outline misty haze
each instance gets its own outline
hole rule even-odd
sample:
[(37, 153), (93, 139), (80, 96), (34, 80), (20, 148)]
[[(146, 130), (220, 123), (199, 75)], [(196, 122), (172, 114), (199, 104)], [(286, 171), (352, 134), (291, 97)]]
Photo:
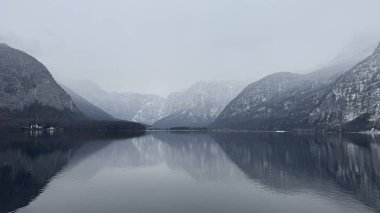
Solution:
[(195, 0), (191, 1), (73, 0), (1, 0), (0, 8), (0, 213), (100, 212), (169, 213), (217, 212), (300, 213), (325, 212), (380, 213), (380, 0), (328, 0)]

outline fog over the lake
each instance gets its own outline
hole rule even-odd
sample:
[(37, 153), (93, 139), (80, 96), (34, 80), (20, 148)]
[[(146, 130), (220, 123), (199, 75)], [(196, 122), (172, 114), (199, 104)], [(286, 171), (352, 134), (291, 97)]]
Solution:
[(75, 79), (87, 79), (95, 82), (105, 89), (111, 91), (131, 91), (158, 94), (164, 96), (173, 91), (184, 89), (199, 80), (230, 80), (257, 79), (271, 73), (282, 71), (309, 72), (326, 64), (354, 40), (356, 43), (376, 39), (380, 40), (380, 0), (190, 0), (186, 1), (172, 0), (53, 0), (0, 0), (0, 41), (30, 53), (44, 63), (58, 80)]

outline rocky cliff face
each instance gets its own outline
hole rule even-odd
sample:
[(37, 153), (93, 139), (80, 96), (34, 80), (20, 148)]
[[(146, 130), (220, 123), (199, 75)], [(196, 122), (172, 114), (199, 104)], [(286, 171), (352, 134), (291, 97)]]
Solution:
[(336, 65), (305, 75), (300, 75), (289, 73), (277, 73), (253, 83), (243, 90), (223, 111), (212, 125), (213, 128), (243, 129), (258, 130), (278, 130), (301, 129), (337, 129), (344, 128), (357, 130), (372, 127), (376, 124), (379, 117), (379, 108), (380, 94), (379, 57), (380, 47), (378, 47), (372, 55), (349, 71), (341, 74), (341, 70), (337, 69), (340, 65)]
[(371, 56), (366, 59), (341, 76), (333, 85), (331, 90), (327, 93), (325, 98), (321, 102), (310, 114), (310, 123), (319, 127), (342, 128), (365, 129), (370, 129), (374, 127), (379, 126), (378, 122), (380, 117), (380, 43), (379, 45)]
[(307, 121), (307, 117), (311, 109), (315, 107), (323, 96), (328, 86), (327, 82), (315, 81), (307, 75), (303, 75), (291, 73), (277, 73), (266, 77), (250, 85), (246, 88), (229, 104), (226, 107), (221, 114), (216, 120), (212, 126), (215, 128), (243, 129), (266, 130), (295, 128), (295, 126), (304, 125)]
[(203, 127), (207, 126), (213, 122), (223, 109), (242, 89), (246, 85), (245, 82), (230, 81), (226, 82), (206, 82), (202, 81), (195, 84), (188, 89), (184, 91), (170, 94), (164, 104), (160, 115), (161, 119), (155, 122), (152, 126), (159, 128), (184, 127)]

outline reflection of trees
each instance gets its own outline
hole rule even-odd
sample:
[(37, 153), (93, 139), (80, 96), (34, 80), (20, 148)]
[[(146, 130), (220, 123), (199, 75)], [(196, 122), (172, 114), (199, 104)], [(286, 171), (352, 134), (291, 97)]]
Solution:
[(288, 193), (303, 190), (315, 192), (330, 196), (343, 192), (351, 194), (358, 200), (375, 209), (380, 211), (380, 143), (376, 142), (378, 138), (360, 135), (311, 135), (249, 133), (220, 133), (204, 134), (188, 133), (184, 134), (162, 133), (153, 133), (144, 137), (139, 137), (128, 140), (118, 140), (110, 144), (111, 139), (129, 138), (130, 135), (112, 133), (108, 135), (92, 133), (88, 134), (61, 134), (50, 136), (31, 137), (27, 134), (0, 134), (0, 195), (0, 212), (8, 212), (26, 205), (41, 192), (49, 181), (53, 177), (67, 165), (76, 166), (85, 158), (92, 164), (84, 164), (80, 171), (86, 174), (90, 174), (103, 166), (137, 167), (152, 166), (164, 163), (172, 169), (183, 170), (198, 180), (219, 180), (225, 178), (241, 177), (241, 172), (236, 170), (236, 165), (250, 178), (265, 185), (270, 189)]
[(345, 191), (354, 195), (357, 199), (374, 208), (380, 211), (380, 144), (376, 142), (376, 138), (370, 137), (363, 135), (318, 135), (306, 134), (302, 135), (286, 134), (271, 134), (241, 133), (237, 134), (233, 133), (225, 134), (214, 134), (213, 136), (230, 158), (251, 178), (261, 182), (269, 187), (286, 192), (305, 189), (312, 187), (318, 191), (327, 192), (331, 189), (332, 184), (337, 185)]
[(96, 138), (121, 137), (131, 137), (128, 135), (108, 135), (99, 133), (83, 134), (59, 134), (55, 136), (51, 136), (43, 135), (39, 137), (30, 137), (28, 133), (0, 133), (0, 140), (0, 212), (9, 212), (21, 207), (25, 206), (42, 191), (45, 186), (50, 180), (54, 176), (65, 166), (72, 157), (76, 150), (84, 144)]

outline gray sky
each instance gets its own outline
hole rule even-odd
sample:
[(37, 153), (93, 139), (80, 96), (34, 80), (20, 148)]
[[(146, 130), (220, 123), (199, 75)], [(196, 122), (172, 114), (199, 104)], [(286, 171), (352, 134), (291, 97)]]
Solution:
[(273, 72), (284, 71), (300, 72), (313, 69), (328, 62), (356, 36), (378, 34), (380, 30), (380, 0), (186, 0), (42, 0), (0, 0), (0, 41), (24, 50), (41, 60), (57, 79), (90, 79), (109, 91), (130, 91), (159, 94), (164, 96), (173, 91), (182, 89), (199, 80), (224, 80), (257, 79)]

